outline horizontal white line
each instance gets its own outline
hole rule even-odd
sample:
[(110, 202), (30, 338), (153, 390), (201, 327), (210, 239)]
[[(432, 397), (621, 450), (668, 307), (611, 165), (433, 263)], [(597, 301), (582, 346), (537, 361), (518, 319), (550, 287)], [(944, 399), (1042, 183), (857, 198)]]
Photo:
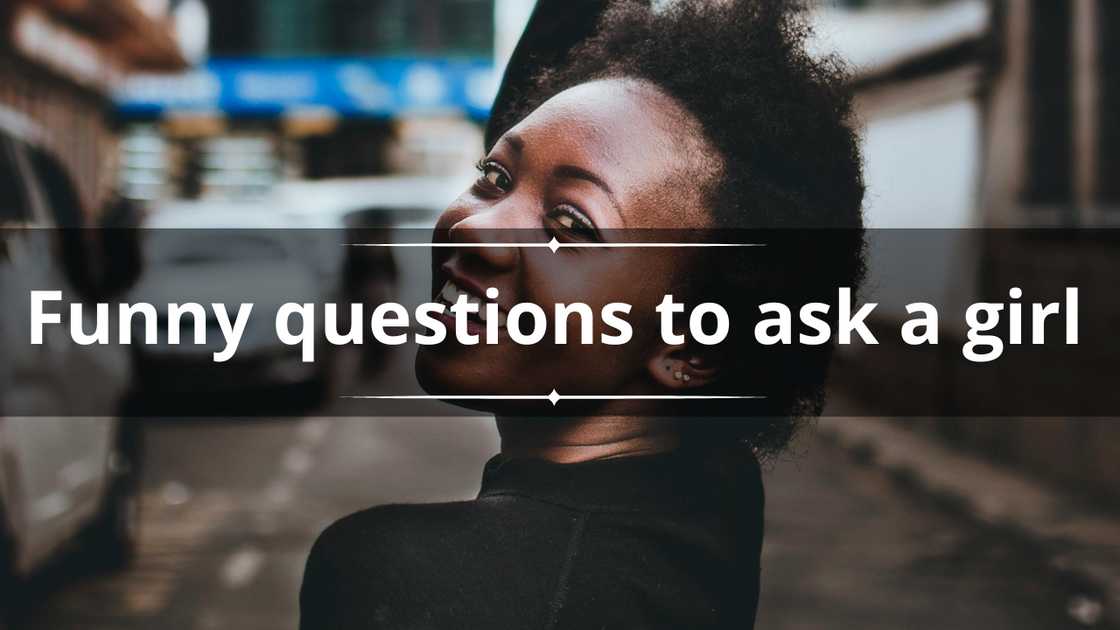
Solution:
[[(340, 398), (347, 399), (404, 400), (550, 400), (549, 395), (347, 395)], [(566, 395), (560, 395), (559, 399), (574, 400), (708, 400), (731, 399), (764, 399), (764, 396), (713, 395)]]
[(549, 400), (547, 395), (435, 395), (349, 395), (340, 397), (346, 399), (373, 400)]
[(564, 395), (560, 398), (568, 400), (733, 400), (756, 399), (764, 399), (767, 397), (754, 395), (749, 396), (735, 395)]
[(391, 248), (490, 248), (505, 247), (528, 248), (543, 248), (555, 250), (566, 248), (586, 249), (591, 248), (743, 248), (767, 247), (765, 244), (753, 243), (738, 244), (734, 243), (541, 243), (532, 243), (348, 243), (343, 245), (348, 247)]
[(645, 400), (651, 401), (660, 400), (668, 401), (675, 400), (761, 400), (767, 397), (755, 395), (567, 395), (562, 395), (554, 391), (547, 395), (355, 395), (341, 396), (342, 399), (359, 400), (398, 400), (402, 401), (417, 400), (460, 401), (486, 400), (501, 401), (548, 401), (555, 405), (562, 400), (605, 401), (617, 400), (621, 401), (630, 400), (640, 401)]

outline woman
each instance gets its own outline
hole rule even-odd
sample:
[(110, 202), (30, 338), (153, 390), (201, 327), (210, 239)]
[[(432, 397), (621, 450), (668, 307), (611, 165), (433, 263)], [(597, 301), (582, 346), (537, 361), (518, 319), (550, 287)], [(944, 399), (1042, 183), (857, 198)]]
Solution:
[[(834, 286), (854, 286), (859, 280), (862, 185), (858, 149), (836, 63), (811, 59), (803, 50), (806, 31), (788, 2), (776, 0), (680, 0), (649, 7), (637, 2), (617, 2), (602, 16), (596, 33), (530, 82), (504, 92), (517, 106), (495, 123), (504, 132), (481, 163), (479, 180), (440, 217), (436, 238), (496, 246), (434, 249), (434, 295), (483, 295), (494, 287), (501, 309), (517, 302), (588, 304), (594, 313), (607, 302), (631, 303), (634, 339), (623, 346), (567, 344), (457, 346), (454, 342), (421, 349), (416, 373), (427, 391), (445, 395), (579, 393), (595, 399), (561, 402), (552, 416), (547, 402), (511, 400), (475, 404), (497, 416), (503, 452), (487, 464), (477, 500), (446, 504), (382, 506), (345, 518), (322, 534), (309, 558), (301, 599), (303, 628), (752, 628), (759, 589), (763, 494), (756, 456), (776, 454), (788, 443), (799, 420), (818, 412), (831, 346), (758, 348), (746, 343), (665, 343), (660, 337), (654, 308), (668, 293), (687, 303), (712, 300), (742, 311), (772, 298), (793, 302)], [(764, 251), (745, 249), (710, 254), (703, 248), (580, 248), (581, 244), (728, 238), (727, 228), (841, 227), (807, 251), (786, 231)], [(705, 393), (765, 394), (730, 411), (648, 396)], [(571, 247), (559, 251), (499, 245), (552, 238)]]

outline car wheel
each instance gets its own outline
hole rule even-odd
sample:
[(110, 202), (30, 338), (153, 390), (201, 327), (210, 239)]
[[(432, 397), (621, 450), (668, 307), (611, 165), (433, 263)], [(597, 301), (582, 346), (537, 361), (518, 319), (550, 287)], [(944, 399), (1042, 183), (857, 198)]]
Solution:
[(138, 545), (140, 525), (140, 443), (138, 430), (129, 424), (137, 421), (122, 421), (121, 433), (108, 461), (109, 487), (105, 495), (101, 512), (89, 530), (87, 549), (99, 565), (106, 569), (115, 570), (127, 567), (134, 559)]

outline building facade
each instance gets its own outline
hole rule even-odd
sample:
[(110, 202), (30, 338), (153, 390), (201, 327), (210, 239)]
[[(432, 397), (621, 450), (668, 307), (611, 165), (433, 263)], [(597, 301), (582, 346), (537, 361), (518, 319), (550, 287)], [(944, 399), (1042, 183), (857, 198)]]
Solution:
[(86, 212), (91, 214), (112, 191), (116, 137), (110, 128), (112, 91), (127, 73), (137, 70), (173, 70), (184, 66), (169, 18), (164, 11), (127, 0), (107, 1), (11, 0), (0, 6), (0, 29), (7, 34), (0, 42), (0, 108), (29, 120), (42, 131), (42, 143), (66, 166), (75, 182)]
[(163, 144), (165, 171), (125, 172), (126, 187), (136, 198), (256, 196), (284, 179), (350, 177), (403, 172), (445, 173), (469, 167), (481, 149), (479, 123), (486, 118), (494, 92), (495, 0), (434, 0), (426, 3), (401, 0), (248, 0), (236, 3), (209, 0), (209, 57), (190, 71), (176, 76), (147, 76), (134, 79), (118, 95), (120, 115), (129, 130), (129, 147), (148, 148)]
[[(857, 111), (864, 128), (869, 227), (940, 229), (947, 235), (940, 250), (914, 263), (915, 252), (895, 252), (896, 259), (878, 260), (872, 246), (872, 269), (921, 269), (909, 279), (923, 285), (914, 291), (961, 312), (966, 304), (1006, 296), (1010, 287), (1021, 286), (1026, 293), (1045, 287), (1077, 285), (1084, 297), (1082, 339), (1114, 339), (1114, 330), (1093, 329), (1119, 310), (1112, 296), (1120, 255), (1099, 230), (1117, 224), (1117, 177), (1120, 137), (1112, 110), (1118, 91), (1120, 8), (1110, 0), (954, 0), (936, 3), (866, 3), (863, 11), (825, 12), (823, 31), (838, 34), (837, 48), (856, 64)], [(921, 365), (913, 361), (913, 349), (901, 345), (876, 349), (876, 361), (861, 360), (857, 352), (840, 352), (840, 387), (871, 403), (905, 397), (932, 416), (952, 417), (985, 399), (1012, 396), (1025, 408), (1058, 408), (1053, 399), (1091, 384), (1112, 392), (1106, 345), (1081, 344), (1073, 364), (1059, 348), (1040, 365), (1011, 361), (978, 380), (960, 367), (958, 356), (966, 335), (963, 322), (943, 322), (942, 354)], [(1120, 425), (1100, 418), (1050, 416), (1043, 418), (913, 420), (915, 427), (1087, 491), (1120, 500)], [(869, 296), (881, 305), (882, 329), (896, 331), (904, 313), (890, 294)], [(1060, 406), (1073, 410), (1077, 401), (1064, 401)], [(1047, 228), (1044, 236), (1024, 228)], [(873, 270), (872, 288), (881, 285)]]

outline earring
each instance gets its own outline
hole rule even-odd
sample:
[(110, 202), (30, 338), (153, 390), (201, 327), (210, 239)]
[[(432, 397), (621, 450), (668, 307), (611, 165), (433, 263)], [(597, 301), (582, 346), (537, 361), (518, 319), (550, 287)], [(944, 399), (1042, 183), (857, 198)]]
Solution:
[(686, 375), (683, 375), (681, 371), (676, 371), (674, 374), (674, 379), (678, 380), (682, 380), (682, 378)]
[(691, 376), (687, 374), (684, 374), (682, 380), (687, 383), (691, 381)]

